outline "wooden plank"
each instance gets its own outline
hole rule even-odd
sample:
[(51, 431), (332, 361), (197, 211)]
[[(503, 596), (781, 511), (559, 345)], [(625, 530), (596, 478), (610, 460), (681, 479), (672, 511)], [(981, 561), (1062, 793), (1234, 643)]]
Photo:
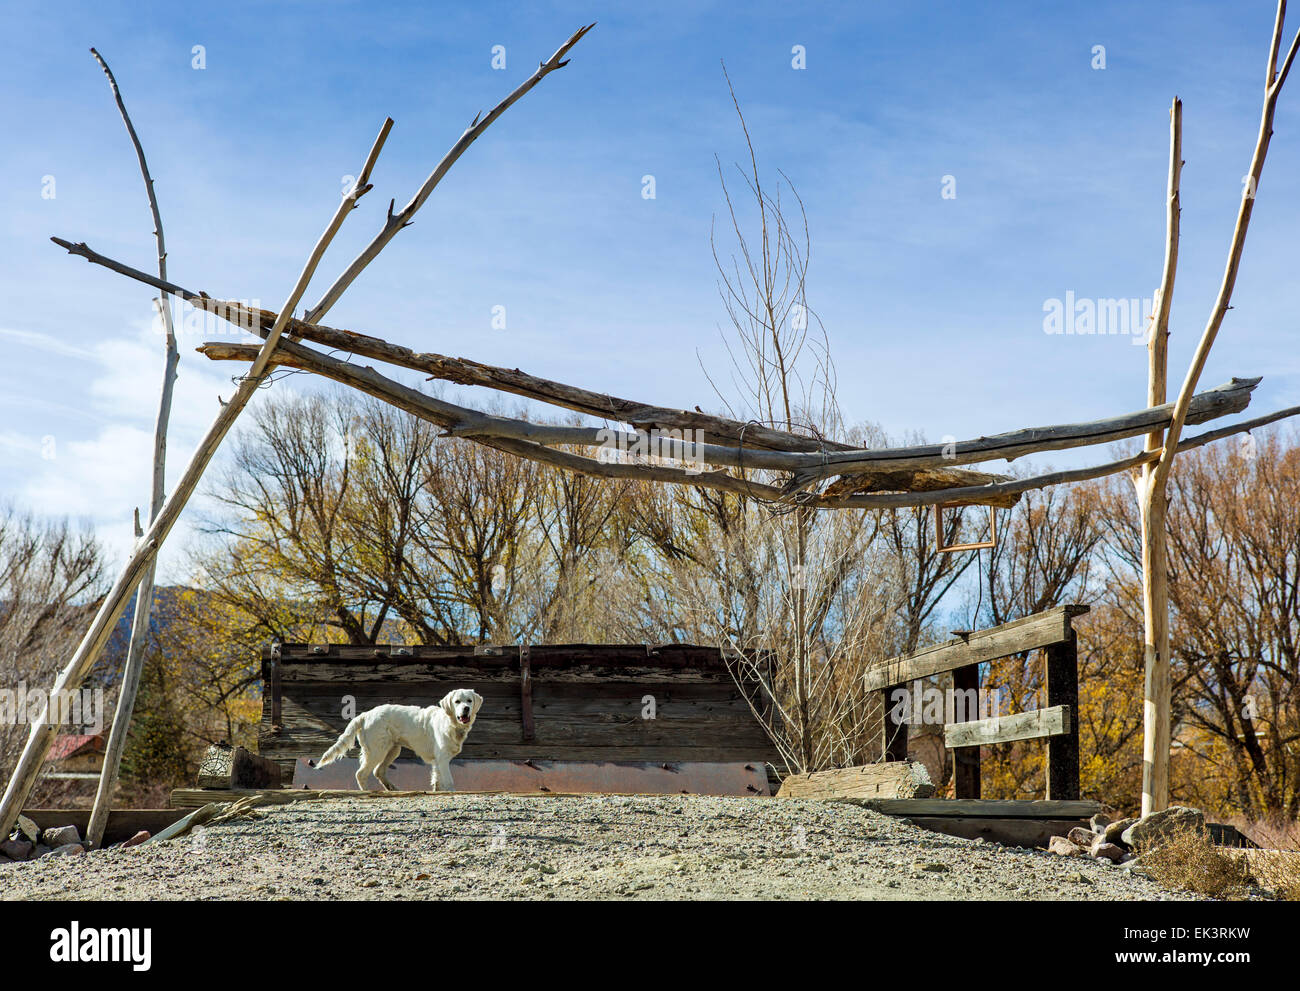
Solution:
[(890, 761), (869, 765), (786, 776), (782, 783), (776, 797), (819, 799), (838, 797), (878, 798), (926, 798), (934, 795), (934, 787), (923, 764), (911, 761)]
[(1086, 605), (1068, 604), (996, 627), (891, 659), (869, 667), (864, 678), (864, 686), (867, 691), (881, 690), (972, 664), (977, 664), (1066, 641), (1072, 636), (1072, 619), (1090, 610)]
[(1101, 810), (1100, 803), (1090, 800), (1061, 801), (1041, 800), (984, 800), (926, 799), (866, 799), (845, 798), (836, 800), (862, 805), (884, 814), (907, 817), (918, 816), (935, 816), (1066, 819), (1088, 818)]
[[(1072, 800), (1080, 798), (1080, 781), (1078, 720), (1072, 717), (1066, 733), (1047, 738), (1046, 793), (1048, 799)], [(1077, 650), (1074, 634), (1067, 641), (1048, 648), (1046, 662), (1046, 697), (1048, 706), (1068, 708), (1072, 714), (1078, 711)]]
[[(526, 743), (472, 745), (472, 736), (462, 753), (467, 758), (628, 761), (713, 761), (718, 762), (755, 761), (778, 763), (779, 754), (769, 741), (750, 744), (711, 745), (698, 747), (683, 746), (679, 743), (630, 745), (624, 746)], [(291, 738), (283, 744), (270, 741), (263, 747), (263, 754), (280, 764), (282, 771), (291, 774), (293, 762), (299, 757), (318, 759), (333, 739), (303, 741)]]
[(1060, 705), (1017, 714), (945, 725), (945, 745), (950, 748), (977, 749), (979, 745), (990, 745), (1062, 735), (1070, 732), (1072, 725), (1070, 706)]
[[(729, 742), (761, 743), (769, 738), (748, 710), (740, 707), (696, 706), (679, 704), (659, 710), (656, 719), (642, 719), (639, 711), (626, 709), (589, 714), (567, 714), (544, 710), (534, 712), (534, 735), (539, 744), (555, 744), (627, 746), (644, 743), (676, 743), (691, 747), (725, 744)], [(331, 706), (323, 712), (311, 706), (301, 706), (288, 698), (285, 702), (286, 727), (276, 738), (284, 740), (295, 734), (307, 734), (329, 745), (343, 730), (347, 720), (335, 715), (336, 707)], [(466, 748), (491, 743), (525, 743), (519, 717), (520, 709), (517, 703), (511, 710), (485, 717), (482, 711), (465, 743)]]
[[(981, 794), (981, 783), (980, 764), (981, 756), (980, 741), (971, 746), (965, 746), (948, 741), (947, 746), (954, 748), (953, 765), (954, 795), (959, 799), (979, 799)], [(965, 698), (978, 700), (980, 681), (978, 664), (972, 664), (953, 670), (953, 693), (966, 693)], [(977, 703), (973, 708), (969, 703), (961, 707), (966, 715), (980, 711)], [(955, 725), (946, 727), (946, 732), (955, 729)]]
[[(449, 689), (465, 687), (476, 690), (494, 705), (517, 705), (519, 697), (518, 672), (509, 679), (485, 680), (478, 678), (436, 680), (351, 681), (342, 678), (332, 681), (296, 681), (286, 687), (286, 693), (296, 699), (319, 698), (332, 700), (338, 708), (344, 695), (353, 697), (359, 710), (390, 702), (405, 704), (435, 704)], [(731, 680), (689, 681), (650, 685), (643, 681), (556, 682), (540, 676), (533, 670), (534, 701), (537, 705), (575, 703), (593, 707), (624, 704), (641, 708), (643, 695), (653, 694), (657, 706), (679, 700), (734, 701), (746, 706), (744, 696)]]
[(1052, 837), (1065, 835), (1073, 828), (1087, 825), (1084, 819), (1054, 819), (930, 816), (912, 816), (908, 818), (912, 825), (932, 831), (968, 839), (978, 839), (1010, 846), (1045, 848)]
[[(130, 838), (143, 829), (152, 835), (159, 832), (179, 819), (183, 814), (173, 809), (115, 809), (109, 811), (101, 844), (107, 846)], [(80, 835), (85, 837), (92, 809), (29, 809), (23, 811), (23, 815), (29, 818), (41, 829), (69, 825), (75, 825)]]
[[(433, 647), (420, 645), (281, 644), (281, 659), (286, 668), (303, 666), (366, 667), (372, 665), (436, 670), (441, 667), (505, 671), (515, 675), (519, 656), (519, 645), (480, 647)], [(531, 646), (531, 663), (539, 670), (602, 666), (614, 669), (633, 668), (687, 670), (708, 670), (726, 674), (726, 664), (718, 648), (687, 644), (648, 645), (644, 644), (549, 644)]]
[[(497, 663), (500, 659), (492, 658), (493, 665), (458, 664), (438, 666), (426, 664), (399, 664), (376, 661), (345, 663), (326, 661), (318, 663), (291, 662), (280, 665), (281, 678), (285, 683), (300, 682), (337, 685), (347, 683), (379, 683), (393, 685), (409, 682), (443, 683), (480, 682), (518, 684), (517, 659), (512, 658), (507, 666)], [(536, 683), (548, 682), (601, 683), (609, 681), (651, 683), (657, 686), (674, 686), (695, 683), (736, 685), (725, 669), (694, 669), (662, 665), (614, 665), (594, 664), (565, 667), (540, 667), (533, 661), (533, 672)]]

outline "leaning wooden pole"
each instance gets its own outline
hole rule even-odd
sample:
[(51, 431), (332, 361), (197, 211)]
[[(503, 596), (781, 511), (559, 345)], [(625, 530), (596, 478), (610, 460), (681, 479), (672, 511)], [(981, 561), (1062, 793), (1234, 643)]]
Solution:
[[(1148, 462), (1141, 470), (1138, 487), (1142, 529), (1142, 565), (1144, 628), (1144, 704), (1143, 815), (1162, 807), (1167, 801), (1167, 762), (1170, 739), (1166, 515), (1167, 496), (1164, 488), (1153, 485), (1155, 462)], [(1182, 103), (1175, 97), (1170, 112), (1170, 160), (1167, 193), (1167, 237), (1162, 277), (1148, 342), (1148, 406), (1155, 407), (1165, 405), (1167, 384), (1167, 339), (1179, 249)], [(1159, 451), (1164, 445), (1164, 432), (1158, 430), (1146, 435), (1145, 451)]]
[[(1164, 515), (1166, 485), (1195, 388), (1229, 307), (1238, 272), (1259, 183), (1272, 134), (1277, 100), (1300, 47), (1300, 31), (1279, 63), (1286, 2), (1279, 0), (1267, 63), (1265, 95), (1255, 150), (1245, 182), (1222, 281), (1213, 307), (1178, 396), (1157, 463), (1150, 474), (1144, 498), (1157, 513)], [(1167, 639), (1168, 608), (1166, 594), (1163, 605), (1153, 602), (1154, 611), (1164, 613), (1165, 657), (1156, 656), (1154, 668), (1148, 667), (1144, 688), (1144, 754), (1142, 810), (1144, 814), (1168, 806), (1169, 721), (1171, 705)], [(1147, 625), (1147, 643), (1152, 641), (1152, 625)], [(1161, 518), (1159, 532), (1163, 535), (1165, 527)]]
[[(300, 300), (324, 252), (360, 197), (371, 188), (368, 178), (393, 122), (388, 118), (374, 144), (357, 181), (343, 199), (303, 269), (274, 326), (231, 400), (226, 402), (194, 454), (174, 492), (136, 546), (119, 578), (101, 605), (89, 629), (67, 666), (60, 672), (51, 691), (52, 698), (78, 687), (97, 658), (132, 594), (154, 564), (158, 552), (198, 484), (226, 434), (261, 385), (270, 367), (269, 359), (291, 314)], [(58, 728), (49, 721), (49, 702), (32, 722), (29, 737), (0, 803), (0, 835), (9, 835), (39, 775)]]
[[(115, 712), (93, 808), (86, 832), (86, 842), (92, 849), (100, 845), (118, 779), (119, 768), (133, 712), (150, 625), (153, 602), (155, 564), (151, 562), (137, 590), (131, 634)], [(164, 332), (164, 369), (160, 401), (155, 428), (150, 520), (156, 519), (164, 504), (166, 447), (170, 413), (179, 357), (174, 328), (170, 294), (163, 292), (157, 302)], [(134, 148), (143, 178), (154, 225), (159, 280), (167, 282), (167, 268), (164, 232), (152, 178), (142, 145), (129, 116), (113, 73), (100, 54), (92, 47), (91, 53), (107, 77), (116, 104)]]

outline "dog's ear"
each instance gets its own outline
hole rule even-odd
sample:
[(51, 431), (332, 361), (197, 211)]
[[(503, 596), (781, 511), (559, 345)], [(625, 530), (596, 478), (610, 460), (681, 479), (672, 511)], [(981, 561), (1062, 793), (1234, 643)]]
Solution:
[(455, 690), (449, 692), (440, 700), (439, 705), (450, 717), (455, 718), (454, 698)]
[(472, 713), (476, 715), (482, 705), (484, 700), (482, 696), (475, 691), (472, 691), (473, 698)]

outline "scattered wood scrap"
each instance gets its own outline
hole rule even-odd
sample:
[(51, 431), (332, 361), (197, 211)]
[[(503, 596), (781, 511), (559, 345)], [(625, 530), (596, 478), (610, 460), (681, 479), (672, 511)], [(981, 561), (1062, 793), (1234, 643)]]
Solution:
[(924, 764), (911, 760), (885, 762), (862, 766), (791, 775), (784, 779), (775, 797), (817, 799), (844, 798), (877, 799), (922, 799), (931, 797), (935, 790)]

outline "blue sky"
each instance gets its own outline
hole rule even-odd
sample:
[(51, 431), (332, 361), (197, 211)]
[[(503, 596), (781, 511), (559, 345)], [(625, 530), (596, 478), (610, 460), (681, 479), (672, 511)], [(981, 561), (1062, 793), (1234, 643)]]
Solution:
[[(717, 407), (700, 365), (725, 370), (717, 329), (724, 318), (709, 243), (710, 221), (723, 207), (713, 155), (730, 164), (745, 152), (719, 63), (725, 59), (765, 170), (784, 169), (804, 196), (813, 244), (808, 292), (830, 335), (845, 413), (891, 432), (960, 437), (1123, 412), (1145, 403), (1146, 353), (1126, 336), (1047, 336), (1042, 323), (1047, 299), (1151, 297), (1162, 265), (1169, 101), (1184, 99), (1183, 239), (1171, 343), (1171, 389), (1180, 382), (1216, 291), (1258, 123), (1272, 3), (959, 4), (257, 3), (7, 5), (3, 40), (0, 169), (1, 265), (0, 497), (26, 508), (90, 521), (119, 556), (128, 541), (131, 507), (147, 503), (150, 445), (162, 356), (147, 289), (60, 253), (46, 238), (55, 233), (145, 269), (153, 267), (151, 226), (135, 160), (90, 45), (111, 62), (157, 179), (175, 282), (278, 308), (386, 114), (397, 121), (366, 196), (323, 262), (310, 303), (378, 229), (389, 197), (403, 204), (470, 120), (504, 96), (581, 23), (599, 22), (561, 69), (514, 107), (463, 157), (418, 216), (329, 314), (328, 323), (661, 404)], [(1283, 96), (1233, 306), (1201, 383), (1263, 373), (1252, 411), (1300, 403), (1295, 231), (1300, 228), (1300, 77)], [(191, 348), (215, 333), (184, 333), (169, 464), (175, 479), (238, 369), (204, 360)], [(178, 577), (191, 514), (164, 558), (166, 577)], [(492, 307), (506, 306), (507, 329), (492, 329)], [(492, 69), (494, 45), (505, 46), (506, 69)], [(805, 46), (806, 69), (792, 68), (793, 46)], [(642, 198), (642, 176), (655, 176), (655, 199)], [(1093, 68), (1095, 45), (1105, 46), (1105, 69)], [(945, 175), (955, 179), (956, 198), (942, 196)], [(309, 388), (303, 375), (275, 388)]]

